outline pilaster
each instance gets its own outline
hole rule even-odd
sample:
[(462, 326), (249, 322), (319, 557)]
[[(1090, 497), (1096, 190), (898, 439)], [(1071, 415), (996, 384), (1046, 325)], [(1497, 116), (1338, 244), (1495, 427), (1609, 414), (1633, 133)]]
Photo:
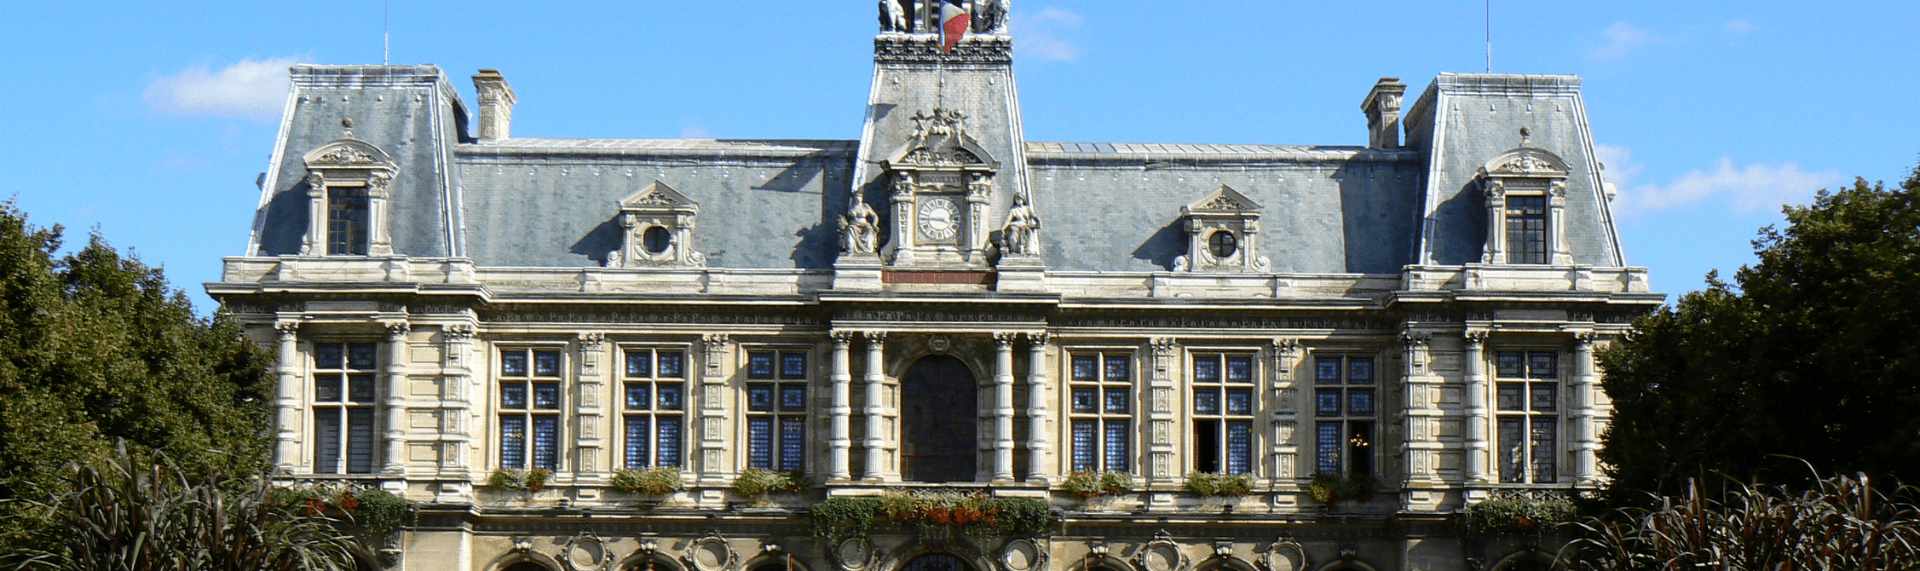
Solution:
[(730, 342), (727, 334), (704, 334), (701, 339), (702, 358), (700, 367), (699, 406), (696, 422), (699, 444), (696, 470), (703, 485), (725, 485), (727, 481), (726, 473), (730, 467), (726, 461), (728, 446), (724, 431), (728, 416), (725, 401), (726, 389), (725, 364)]
[(1466, 443), (1466, 478), (1470, 485), (1485, 485), (1491, 483), (1488, 462), (1488, 380), (1486, 370), (1485, 342), (1490, 332), (1483, 329), (1469, 329), (1464, 333), (1465, 348), (1463, 359), (1467, 382), (1465, 435)]
[(606, 394), (606, 367), (602, 366), (605, 349), (604, 335), (597, 332), (580, 333), (576, 340), (579, 357), (575, 414), (578, 428), (575, 434), (575, 482), (583, 484), (598, 484), (606, 479), (609, 466), (603, 465), (603, 454), (606, 449), (606, 413), (602, 395)]
[(1298, 445), (1295, 439), (1298, 427), (1297, 390), (1294, 386), (1294, 366), (1298, 359), (1300, 344), (1295, 338), (1277, 338), (1272, 341), (1273, 371), (1269, 393), (1272, 399), (1268, 410), (1272, 411), (1273, 433), (1270, 452), (1274, 462), (1271, 474), (1278, 487), (1297, 488), (1298, 469)]
[(474, 325), (467, 323), (456, 323), (443, 326), (442, 340), (443, 346), (442, 378), (444, 383), (441, 406), (441, 432), (440, 437), (441, 455), (440, 476), (443, 480), (436, 501), (448, 502), (471, 501), (470, 481), (473, 474), (468, 453), (475, 439), (470, 429), (474, 426), (471, 393), (473, 374), (470, 366)]
[(867, 346), (864, 384), (866, 392), (866, 406), (864, 410), (866, 417), (866, 465), (862, 477), (869, 482), (899, 481), (898, 474), (893, 468), (896, 464), (889, 461), (898, 445), (889, 441), (890, 429), (887, 416), (891, 409), (886, 394), (883, 354), (886, 331), (864, 331), (863, 335)]
[(1151, 351), (1151, 367), (1149, 374), (1150, 403), (1148, 412), (1149, 434), (1147, 462), (1149, 483), (1171, 485), (1183, 474), (1175, 469), (1176, 449), (1174, 438), (1176, 412), (1174, 408), (1177, 380), (1174, 375), (1178, 362), (1177, 345), (1172, 337), (1155, 337), (1150, 339)]
[(1570, 393), (1573, 431), (1572, 447), (1574, 459), (1573, 473), (1576, 486), (1584, 487), (1598, 486), (1595, 453), (1598, 446), (1595, 433), (1595, 413), (1596, 369), (1594, 359), (1594, 346), (1598, 339), (1595, 333), (1589, 331), (1575, 333), (1575, 372)]

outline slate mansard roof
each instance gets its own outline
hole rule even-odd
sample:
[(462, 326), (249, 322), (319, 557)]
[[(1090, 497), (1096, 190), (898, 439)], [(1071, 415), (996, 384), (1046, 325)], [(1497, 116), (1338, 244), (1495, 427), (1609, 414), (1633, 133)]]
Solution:
[[(860, 141), (790, 140), (474, 138), (471, 115), (441, 69), (433, 66), (300, 66), (292, 68), (293, 88), (248, 255), (274, 256), (298, 254), (308, 212), (301, 155), (330, 141), (350, 136), (376, 145), (398, 161), (389, 216), (395, 254), (427, 258), (468, 258), (481, 267), (598, 267), (621, 240), (617, 201), (658, 180), (699, 204), (695, 245), (712, 268), (794, 271), (829, 271), (839, 253), (838, 222), (857, 187), (878, 207), (886, 201), (870, 184), (857, 183)], [(1262, 205), (1259, 248), (1275, 273), (1394, 274), (1409, 265), (1455, 265), (1478, 262), (1488, 228), (1477, 173), (1485, 162), (1521, 145), (1549, 150), (1568, 162), (1566, 236), (1576, 265), (1624, 267), (1575, 76), (1442, 75), (1408, 108), (1403, 147), (1020, 142), (1024, 157), (1001, 157), (1023, 165), (1021, 184), (1044, 222), (1040, 253), (1050, 271), (1167, 272), (1187, 247), (1180, 208), (1225, 185)]]

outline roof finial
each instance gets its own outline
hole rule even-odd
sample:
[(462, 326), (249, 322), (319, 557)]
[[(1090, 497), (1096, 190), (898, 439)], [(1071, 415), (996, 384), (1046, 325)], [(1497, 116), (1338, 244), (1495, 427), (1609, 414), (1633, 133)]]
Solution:
[(1529, 126), (1523, 126), (1518, 130), (1522, 138), (1519, 146), (1527, 146), (1530, 140), (1531, 130)]
[(342, 119), (342, 125), (345, 130), (343, 138), (353, 138), (352, 128), (354, 123), (351, 117)]

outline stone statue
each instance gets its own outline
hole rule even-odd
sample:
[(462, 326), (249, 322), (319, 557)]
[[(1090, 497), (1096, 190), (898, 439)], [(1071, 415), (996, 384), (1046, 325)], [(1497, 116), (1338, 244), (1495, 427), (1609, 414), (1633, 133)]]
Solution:
[(1040, 227), (1040, 221), (1023, 194), (1015, 194), (1014, 203), (1002, 231), (1003, 242), (1007, 255), (1033, 256), (1038, 254), (1037, 232)]
[(899, 4), (900, 0), (879, 0), (881, 31), (886, 32), (906, 32), (910, 31), (905, 13)]
[(977, 33), (985, 33), (1002, 34), (1006, 32), (1007, 15), (1010, 10), (1010, 0), (973, 0), (973, 31)]
[(874, 254), (877, 250), (878, 214), (856, 193), (852, 209), (842, 217), (839, 227), (843, 233), (843, 251), (850, 254)]

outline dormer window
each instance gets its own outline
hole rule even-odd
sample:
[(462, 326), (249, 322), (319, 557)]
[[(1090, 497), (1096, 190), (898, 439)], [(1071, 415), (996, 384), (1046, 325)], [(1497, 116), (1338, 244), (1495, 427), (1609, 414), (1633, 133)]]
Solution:
[(1188, 254), (1176, 258), (1173, 271), (1252, 272), (1268, 271), (1270, 264), (1267, 258), (1258, 254), (1257, 245), (1258, 221), (1262, 207), (1234, 189), (1224, 185), (1181, 209), (1189, 239)]
[(339, 256), (391, 255), (393, 251), (386, 225), (386, 213), (391, 183), (397, 171), (397, 164), (378, 147), (350, 136), (326, 144), (308, 153), (304, 158), (308, 173), (304, 180), (308, 188), (310, 229), (303, 238), (300, 254)]
[(621, 247), (608, 253), (605, 267), (705, 267), (705, 256), (692, 247), (693, 232), (699, 209), (698, 204), (664, 183), (657, 180), (619, 202), (619, 223), (624, 230)]
[(1486, 197), (1489, 219), (1487, 238), (1481, 262), (1492, 264), (1508, 264), (1571, 265), (1572, 259), (1565, 237), (1564, 222), (1566, 182), (1569, 172), (1565, 162), (1555, 155), (1540, 149), (1523, 146), (1498, 156), (1480, 169), (1479, 176)]

